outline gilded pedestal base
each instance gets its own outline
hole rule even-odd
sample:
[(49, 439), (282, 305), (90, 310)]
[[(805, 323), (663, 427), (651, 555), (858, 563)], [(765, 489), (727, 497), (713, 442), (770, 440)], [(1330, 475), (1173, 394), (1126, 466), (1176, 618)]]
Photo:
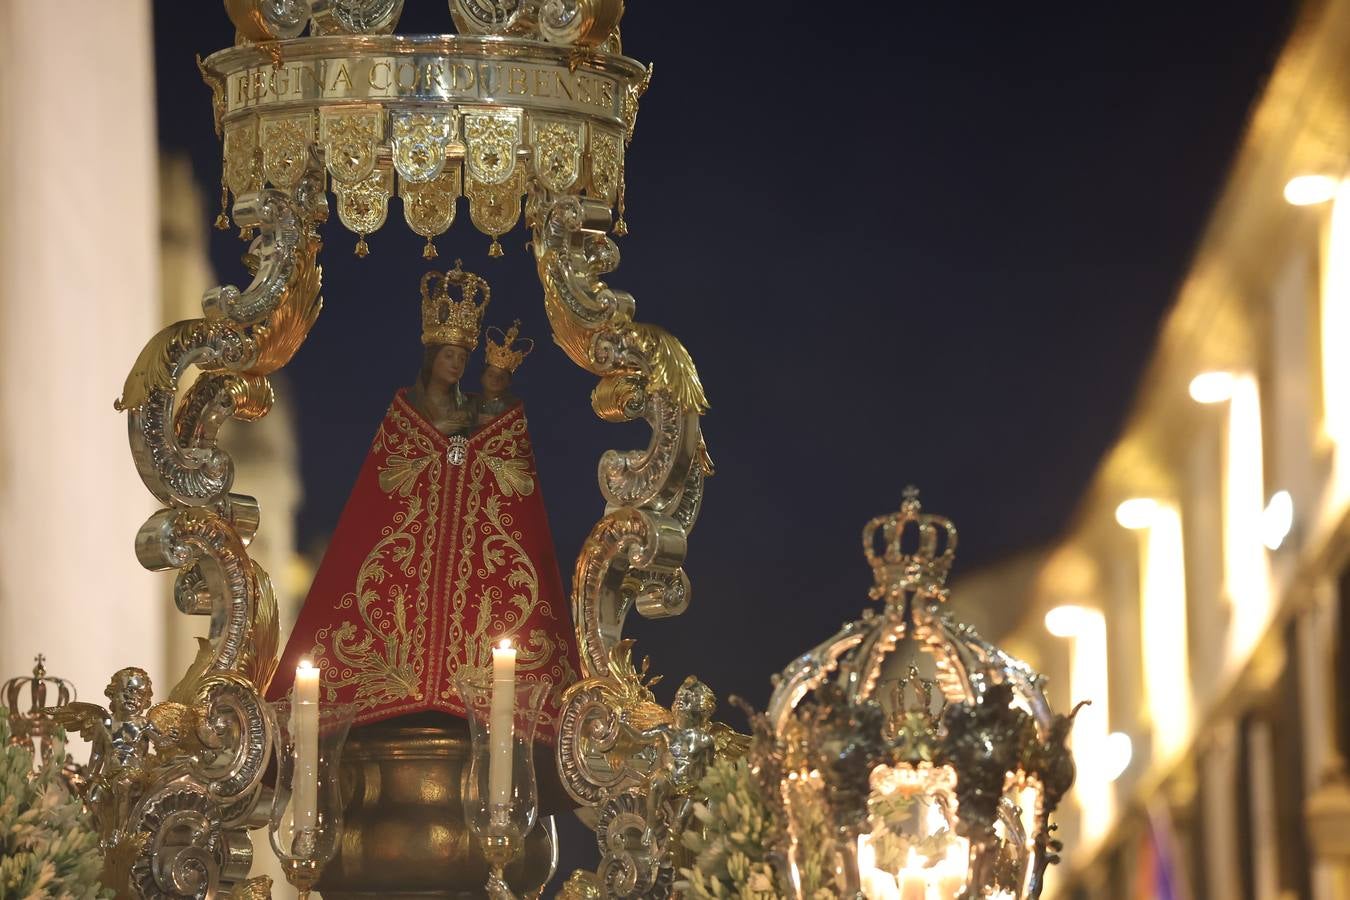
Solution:
[[(484, 898), (488, 867), (465, 823), (461, 803), (461, 778), (469, 756), (469, 737), (466, 723), (443, 715), (392, 720), (355, 729), (348, 740), (343, 759), (343, 789), (347, 802), (343, 835), (337, 855), (326, 868), (317, 888), (326, 900), (369, 898)], [(537, 892), (548, 880), (553, 866), (553, 848), (543, 828), (537, 826), (525, 841), (524, 860), (506, 870), (507, 880), (518, 896)]]

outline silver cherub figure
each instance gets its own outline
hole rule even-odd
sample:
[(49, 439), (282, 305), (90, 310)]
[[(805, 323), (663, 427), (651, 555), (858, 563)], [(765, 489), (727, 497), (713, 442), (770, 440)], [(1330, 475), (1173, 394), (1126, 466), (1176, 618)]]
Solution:
[(54, 720), (68, 731), (75, 731), (92, 745), (83, 797), (104, 840), (109, 838), (124, 819), (144, 785), (147, 764), (152, 746), (162, 757), (200, 749), (197, 732), (199, 713), (191, 706), (171, 699), (152, 706), (153, 686), (147, 671), (137, 667), (126, 667), (114, 673), (104, 693), (111, 706), (106, 709), (94, 703), (72, 702), (51, 710)]
[(688, 818), (694, 802), (691, 795), (713, 762), (718, 748), (718, 742), (711, 719), (716, 707), (716, 697), (708, 686), (693, 676), (689, 676), (676, 692), (669, 719), (642, 730), (629, 728), (639, 741), (657, 746), (659, 757), (650, 780), (647, 797), (647, 826), (649, 839), (667, 801), (676, 800), (674, 820), (668, 824), (677, 831)]

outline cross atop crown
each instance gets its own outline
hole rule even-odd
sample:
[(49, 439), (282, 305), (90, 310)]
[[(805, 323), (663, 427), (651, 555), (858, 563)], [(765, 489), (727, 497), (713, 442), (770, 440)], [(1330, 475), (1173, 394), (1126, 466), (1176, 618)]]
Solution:
[(900, 511), (874, 518), (864, 527), (862, 535), (864, 554), (873, 571), (875, 583), (869, 594), (874, 599), (899, 599), (911, 591), (941, 599), (947, 596), (945, 583), (954, 559), (958, 532), (951, 521), (941, 516), (922, 513), (918, 489), (912, 486), (905, 488)]

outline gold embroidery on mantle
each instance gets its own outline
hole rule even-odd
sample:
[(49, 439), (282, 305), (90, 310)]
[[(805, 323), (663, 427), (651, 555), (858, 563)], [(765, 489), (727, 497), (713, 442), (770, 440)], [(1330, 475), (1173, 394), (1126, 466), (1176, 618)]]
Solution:
[[(354, 609), (363, 621), (361, 626), (346, 618), (335, 629), (328, 625), (318, 631), (312, 656), (322, 671), (328, 698), (335, 700), (339, 689), (355, 685), (357, 712), (399, 700), (420, 699), (426, 664), (427, 627), (440, 500), (440, 490), (413, 490), (424, 472), (430, 485), (439, 483), (442, 457), (433, 442), (395, 404), (387, 418), (394, 428), (382, 424), (375, 438), (374, 451), (386, 450), (390, 455), (378, 478), (382, 490), (404, 497), (404, 505), (360, 567), (355, 588), (339, 600), (337, 609)], [(389, 574), (387, 566), (397, 567), (418, 586), (415, 599), (410, 597), (404, 584), (391, 583), (386, 597), (383, 586)], [(331, 649), (324, 645), (331, 638)]]
[[(523, 680), (546, 680), (555, 685), (571, 684), (577, 677), (569, 662), (567, 648), (538, 627), (523, 635), (520, 626), (535, 616), (557, 618), (551, 604), (540, 598), (538, 571), (519, 541), (522, 537), (504, 499), (533, 494), (536, 484), (527, 462), (530, 446), (525, 418), (521, 416), (486, 442), (472, 461), (460, 530), (445, 667), (441, 698), (455, 697), (449, 679), (460, 666), (485, 669), (491, 664), (491, 647), (509, 637), (517, 648), (517, 674)], [(511, 595), (502, 590), (500, 578), (485, 586), (484, 582), (503, 569), (509, 571), (504, 582)], [(466, 631), (465, 613), (471, 608), (476, 611), (472, 633)], [(482, 498), (490, 473), (499, 489)], [(552, 721), (550, 706), (541, 715), (541, 725)], [(470, 596), (476, 584), (478, 594)]]
[(507, 498), (515, 495), (528, 496), (532, 494), (535, 486), (526, 461), (522, 459), (500, 459), (496, 457), (487, 457), (487, 463), (496, 480), (499, 489)]
[[(353, 588), (336, 601), (336, 618), (316, 631), (311, 656), (321, 669), (327, 698), (352, 699), (359, 714), (378, 710), (385, 715), (430, 705), (458, 713), (463, 709), (449, 679), (460, 667), (487, 668), (493, 645), (508, 637), (516, 644), (518, 677), (563, 686), (577, 680), (565, 628), (551, 629), (549, 622), (566, 623), (565, 595), (542, 589), (537, 562), (526, 549), (549, 544), (517, 525), (518, 504), (538, 492), (526, 422), (520, 411), (509, 412), (471, 440), (467, 463), (455, 471), (447, 465), (442, 438), (430, 432), (406, 406), (396, 401), (376, 435), (372, 451), (379, 459), (376, 477), (380, 490), (397, 510), (359, 566)], [(542, 718), (549, 727), (556, 721), (556, 703), (549, 703)]]

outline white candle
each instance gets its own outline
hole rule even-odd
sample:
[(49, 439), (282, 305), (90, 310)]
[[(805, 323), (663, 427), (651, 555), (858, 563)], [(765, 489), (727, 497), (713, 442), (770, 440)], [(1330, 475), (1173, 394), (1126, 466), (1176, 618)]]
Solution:
[(489, 798), (493, 807), (510, 804), (512, 783), (516, 651), (509, 640), (503, 640), (499, 646), (493, 649), (493, 680), (489, 722), (490, 738), (489, 779)]
[(295, 767), (293, 777), (293, 821), (296, 832), (316, 828), (317, 818), (319, 746), (319, 671), (307, 660), (302, 659), (298, 664), (294, 683), (291, 726), (295, 747)]
[(890, 873), (876, 867), (875, 851), (871, 843), (871, 835), (864, 834), (859, 837), (857, 859), (861, 887), (867, 900), (899, 900), (899, 890), (895, 877)]
[(888, 873), (877, 869), (869, 869), (861, 872), (860, 877), (864, 895), (870, 900), (899, 900), (900, 895), (895, 878)]
[(927, 881), (923, 874), (906, 870), (902, 870), (900, 877), (899, 900), (926, 900), (927, 895), (926, 891)]
[(899, 893), (900, 900), (926, 900), (927, 892), (927, 878), (917, 858), (914, 848), (910, 846), (908, 854), (907, 864), (898, 875)]
[(956, 900), (964, 886), (969, 855), (969, 844), (965, 839), (955, 838), (948, 845), (945, 858), (935, 869), (934, 896), (937, 900)]

